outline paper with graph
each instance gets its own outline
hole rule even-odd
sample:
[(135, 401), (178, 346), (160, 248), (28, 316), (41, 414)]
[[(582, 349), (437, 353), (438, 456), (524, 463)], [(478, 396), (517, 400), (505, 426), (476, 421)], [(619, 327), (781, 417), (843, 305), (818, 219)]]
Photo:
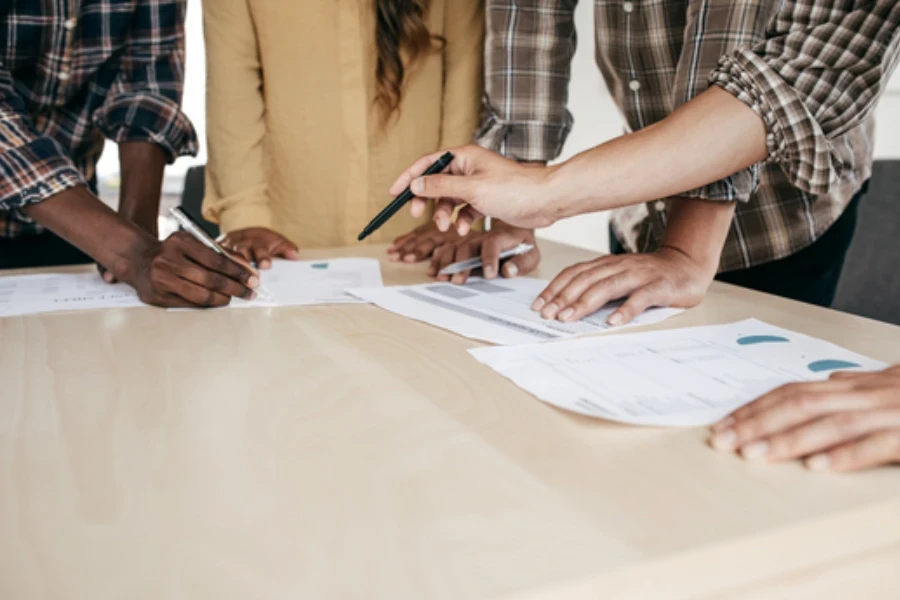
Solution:
[[(435, 283), (410, 286), (352, 290), (352, 294), (394, 313), (452, 331), (463, 336), (496, 344), (515, 344), (558, 339), (584, 334), (603, 332), (613, 329), (605, 322), (619, 304), (613, 302), (579, 322), (567, 323), (544, 319), (530, 308), (534, 300), (548, 285), (547, 281), (529, 278), (494, 280), (471, 278), (465, 286), (446, 283)], [(678, 309), (654, 308), (639, 316), (630, 326), (655, 324), (682, 311)]]
[(789, 382), (821, 380), (838, 370), (880, 370), (887, 365), (821, 340), (776, 327), (756, 320), (747, 320), (733, 324), (576, 339), (557, 343), (474, 349), (469, 352), (478, 360), (545, 402), (560, 408), (585, 415), (633, 424), (664, 426), (695, 426), (712, 424), (761, 395)]

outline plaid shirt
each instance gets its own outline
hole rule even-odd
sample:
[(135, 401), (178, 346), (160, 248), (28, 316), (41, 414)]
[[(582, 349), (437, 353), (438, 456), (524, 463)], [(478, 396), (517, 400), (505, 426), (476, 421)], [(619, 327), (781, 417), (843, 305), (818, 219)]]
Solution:
[(168, 152), (171, 160), (180, 155), (197, 153), (196, 132), (179, 107), (183, 85), (185, 0), (4, 0), (0, 13), (0, 238), (40, 232), (39, 226), (16, 210), (78, 185), (95, 186), (95, 168), (106, 138), (117, 142), (140, 141), (156, 143)]
[[(760, 113), (768, 128), (769, 161), (680, 196), (739, 202), (720, 264), (721, 271), (745, 268), (785, 257), (811, 244), (834, 223), (870, 175), (874, 127), (870, 114), (897, 60), (900, 5), (896, 0), (857, 1), (845, 0), (672, 0), (596, 0), (596, 62), (631, 131), (657, 123), (713, 83), (722, 87)], [(574, 0), (488, 0), (486, 120), (478, 140), (484, 145), (520, 160), (550, 160), (558, 156), (573, 122), (566, 106), (570, 64), (575, 48)], [(666, 224), (667, 202), (663, 200), (614, 211), (612, 222), (618, 239), (631, 251), (652, 252), (661, 242)]]

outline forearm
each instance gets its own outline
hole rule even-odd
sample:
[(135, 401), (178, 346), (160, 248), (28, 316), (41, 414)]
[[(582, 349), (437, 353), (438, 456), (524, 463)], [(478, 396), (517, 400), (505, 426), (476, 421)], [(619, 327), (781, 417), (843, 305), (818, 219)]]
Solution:
[(550, 212), (560, 218), (621, 207), (673, 196), (722, 178), (762, 161), (766, 156), (766, 130), (762, 119), (746, 105), (721, 89), (713, 88), (703, 93), (661, 122), (632, 134), (620, 137), (578, 155), (556, 167), (548, 175), (548, 201), (552, 204)]
[(133, 224), (123, 219), (99, 200), (85, 186), (77, 186), (24, 209), (25, 213), (108, 268), (119, 278), (123, 278), (128, 271), (131, 257), (136, 250), (154, 242), (153, 238)]
[(163, 176), (167, 158), (166, 152), (157, 144), (146, 142), (126, 142), (119, 145), (119, 157), (122, 176), (119, 212), (123, 217), (136, 224), (152, 235), (156, 235)]
[(723, 247), (729, 232), (735, 209), (735, 202), (723, 202), (689, 198), (674, 198), (670, 200), (667, 223), (663, 245), (673, 248), (687, 255), (708, 272), (713, 274), (717, 271)]

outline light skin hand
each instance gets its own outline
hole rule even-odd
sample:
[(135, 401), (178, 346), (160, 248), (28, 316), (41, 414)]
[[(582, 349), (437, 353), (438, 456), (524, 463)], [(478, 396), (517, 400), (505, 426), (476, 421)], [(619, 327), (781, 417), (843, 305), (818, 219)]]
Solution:
[(270, 229), (261, 227), (252, 227), (229, 232), (220, 242), (223, 247), (241, 257), (248, 262), (254, 263), (262, 270), (271, 269), (273, 258), (284, 258), (290, 260), (299, 260), (300, 257), (298, 247), (284, 236)]
[(733, 216), (734, 204), (685, 198), (669, 200), (670, 209), (664, 245), (654, 253), (605, 256), (569, 267), (560, 273), (537, 298), (532, 307), (547, 319), (555, 319), (565, 322), (575, 322), (595, 312), (611, 301), (628, 298), (608, 319), (609, 324), (615, 326), (628, 323), (650, 307), (663, 306), (686, 308), (700, 304), (716, 274), (720, 256)]
[(788, 384), (765, 395), (739, 410), (713, 427), (710, 443), (717, 450), (737, 453), (748, 460), (775, 463), (799, 459), (811, 470), (844, 472), (900, 463), (900, 365), (872, 373), (853, 372), (835, 373), (828, 381)]
[[(429, 276), (435, 277), (440, 281), (450, 281), (456, 284), (464, 284), (470, 275), (471, 271), (461, 272), (452, 276), (438, 275), (439, 271), (450, 264), (468, 259), (481, 254), (483, 265), (482, 271), (485, 279), (495, 279), (499, 274), (506, 278), (511, 278), (531, 272), (539, 265), (541, 256), (532, 230), (513, 227), (502, 222), (494, 221), (492, 229), (488, 232), (469, 236), (455, 244), (448, 244), (438, 249), (433, 256), (429, 269)], [(501, 252), (515, 247), (522, 243), (527, 243), (536, 246), (533, 250), (527, 253), (507, 259), (500, 268), (499, 256)]]
[[(528, 172), (514, 162), (477, 147), (469, 146), (453, 150), (456, 157), (444, 174), (426, 177), (420, 176), (443, 152), (437, 152), (422, 158), (403, 173), (391, 189), (391, 194), (398, 194), (409, 184), (418, 197), (411, 202), (413, 214), (422, 215), (427, 197), (439, 198), (434, 220), (442, 230), (448, 230), (453, 207), (464, 204), (458, 226), (460, 234), (468, 233), (467, 226), (477, 216), (484, 215), (499, 218), (512, 225), (529, 228), (548, 226), (561, 218), (642, 203), (672, 196), (723, 178), (763, 160), (767, 155), (765, 126), (761, 118), (741, 101), (716, 86), (699, 95), (662, 121), (629, 135), (620, 137), (578, 155), (560, 165)], [(653, 177), (647, 175), (648, 165), (653, 165)]]
[(396, 238), (387, 251), (390, 260), (397, 262), (401, 260), (406, 263), (415, 263), (423, 261), (433, 256), (434, 252), (446, 244), (454, 244), (460, 240), (459, 234), (454, 230), (443, 232), (439, 230), (435, 223), (429, 222), (418, 227), (412, 231)]

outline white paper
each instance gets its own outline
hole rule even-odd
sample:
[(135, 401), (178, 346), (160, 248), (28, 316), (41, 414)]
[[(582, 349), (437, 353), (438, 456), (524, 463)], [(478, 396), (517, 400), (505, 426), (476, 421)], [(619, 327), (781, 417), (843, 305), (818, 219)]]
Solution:
[(661, 426), (695, 426), (712, 424), (761, 395), (789, 382), (823, 380), (836, 370), (880, 370), (887, 365), (826, 342), (754, 320), (746, 320), (735, 324), (586, 338), (555, 343), (469, 350), (475, 358), (547, 403), (576, 413), (625, 423)]
[[(274, 297), (273, 302), (259, 298), (251, 302), (233, 299), (228, 308), (267, 307), (279, 307), (318, 304), (357, 303), (362, 301), (346, 292), (347, 288), (360, 287), (375, 288), (383, 284), (378, 260), (348, 258), (317, 261), (275, 261), (271, 270), (261, 271), (261, 283)], [(0, 317), (64, 311), (145, 306), (130, 286), (121, 283), (112, 285), (105, 283), (96, 272), (73, 274), (43, 274), (0, 277)]]
[[(488, 281), (480, 278), (470, 278), (467, 284), (463, 286), (440, 282), (413, 286), (352, 290), (352, 294), (397, 314), (452, 331), (463, 336), (496, 344), (516, 344), (564, 338), (581, 334), (603, 332), (612, 328), (605, 322), (619, 304), (612, 304), (574, 324), (544, 319), (530, 308), (532, 303), (549, 282), (530, 278), (505, 279)], [(657, 323), (682, 311), (677, 309), (658, 308), (649, 310), (636, 319), (631, 326)]]
[(271, 301), (259, 297), (249, 302), (237, 299), (233, 300), (230, 306), (235, 308), (258, 307), (278, 307), (323, 304), (350, 303), (359, 303), (363, 301), (345, 291), (354, 288), (379, 288), (383, 285), (379, 261), (375, 259), (351, 258), (314, 261), (294, 261), (280, 260), (274, 261), (271, 269), (260, 272), (262, 285), (275, 298)]
[(73, 274), (43, 274), (0, 277), (0, 316), (13, 316), (60, 311), (131, 307), (143, 305), (132, 288), (125, 284), (107, 284), (96, 272)]

